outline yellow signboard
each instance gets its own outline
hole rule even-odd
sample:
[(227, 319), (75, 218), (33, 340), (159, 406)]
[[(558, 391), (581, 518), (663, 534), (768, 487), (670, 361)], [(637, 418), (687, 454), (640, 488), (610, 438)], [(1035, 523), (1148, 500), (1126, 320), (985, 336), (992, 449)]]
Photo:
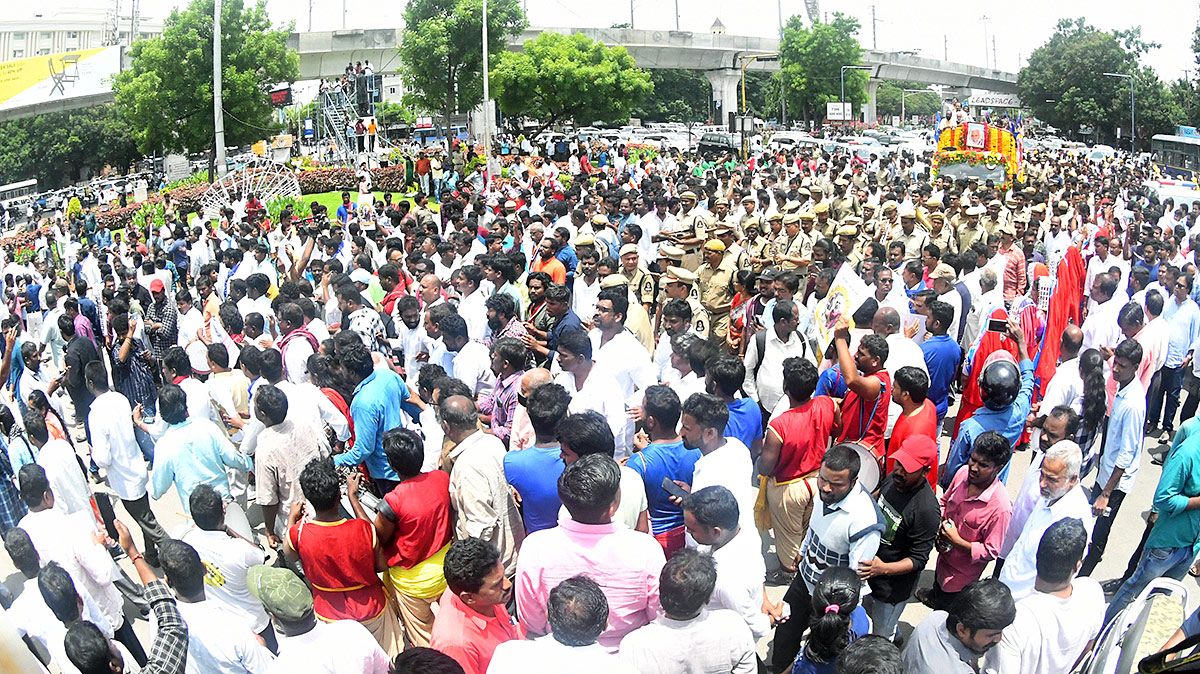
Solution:
[(120, 70), (121, 46), (110, 46), (20, 59), (0, 63), (0, 110), (4, 110), (40, 104), (55, 100), (98, 95), (112, 92), (113, 79)]

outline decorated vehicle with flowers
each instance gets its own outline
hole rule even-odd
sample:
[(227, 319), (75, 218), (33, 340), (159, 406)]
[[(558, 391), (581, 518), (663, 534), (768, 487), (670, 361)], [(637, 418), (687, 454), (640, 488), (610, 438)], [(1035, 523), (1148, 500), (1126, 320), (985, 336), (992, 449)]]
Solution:
[(991, 180), (996, 188), (1008, 189), (1015, 180), (1024, 181), (1023, 150), (1020, 137), (1008, 129), (981, 122), (969, 122), (943, 129), (938, 135), (936, 148), (932, 160), (932, 176), (971, 180), (978, 179), (981, 184)]

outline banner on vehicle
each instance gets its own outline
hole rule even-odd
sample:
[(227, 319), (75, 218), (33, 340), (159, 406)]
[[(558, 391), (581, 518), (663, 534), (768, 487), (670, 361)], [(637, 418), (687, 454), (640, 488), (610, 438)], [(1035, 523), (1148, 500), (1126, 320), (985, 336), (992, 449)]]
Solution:
[(121, 70), (121, 46), (111, 46), (25, 58), (0, 63), (0, 111), (42, 104), (54, 101), (111, 93), (114, 78)]

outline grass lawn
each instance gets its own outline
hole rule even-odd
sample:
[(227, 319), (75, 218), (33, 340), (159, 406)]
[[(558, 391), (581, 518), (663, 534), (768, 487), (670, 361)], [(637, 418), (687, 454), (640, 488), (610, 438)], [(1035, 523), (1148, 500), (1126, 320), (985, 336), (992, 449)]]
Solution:
[[(341, 191), (332, 191), (328, 192), (302, 195), (301, 201), (306, 204), (311, 204), (314, 200), (328, 208), (332, 219), (336, 213), (337, 209), (342, 204)], [(393, 193), (393, 204), (402, 201), (407, 201), (411, 204), (414, 199), (401, 196), (397, 193)], [(428, 207), (436, 213), (439, 209), (438, 204), (429, 200)], [(375, 200), (382, 200), (384, 192), (376, 190), (373, 194)], [(352, 201), (358, 202), (358, 194), (355, 190), (350, 192)]]

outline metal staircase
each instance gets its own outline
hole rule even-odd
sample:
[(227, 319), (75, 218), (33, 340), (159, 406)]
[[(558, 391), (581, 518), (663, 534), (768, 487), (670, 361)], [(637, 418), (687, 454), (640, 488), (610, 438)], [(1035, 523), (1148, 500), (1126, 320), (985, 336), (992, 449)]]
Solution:
[(327, 160), (356, 167), (365, 161), (371, 165), (378, 165), (380, 156), (393, 147), (377, 134), (374, 152), (368, 151), (358, 152), (357, 139), (347, 135), (347, 129), (359, 119), (374, 116), (376, 91), (374, 77), (362, 76), (343, 84), (339, 83), (327, 88), (318, 97), (320, 112), (322, 144), (328, 147), (331, 140), (336, 150)]

